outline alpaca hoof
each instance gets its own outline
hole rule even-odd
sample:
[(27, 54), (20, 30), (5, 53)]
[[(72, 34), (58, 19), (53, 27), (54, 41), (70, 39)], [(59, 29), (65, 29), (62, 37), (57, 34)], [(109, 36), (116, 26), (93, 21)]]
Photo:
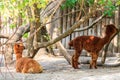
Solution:
[(89, 67), (89, 69), (92, 69), (92, 67)]
[(80, 62), (78, 62), (78, 65), (80, 65)]
[(75, 69), (80, 69), (78, 66), (73, 65), (71, 66)]
[(95, 69), (97, 69), (97, 66), (95, 66)]
[(89, 69), (92, 69), (92, 66), (89, 66)]
[(97, 69), (97, 66), (94, 67), (90, 66), (89, 69), (95, 69), (93, 68)]
[(74, 69), (78, 69), (80, 67), (72, 66)]
[(72, 68), (76, 69), (80, 69), (77, 65), (75, 68), (75, 66)]
[(78, 66), (77, 68), (73, 68), (76, 69), (80, 69)]

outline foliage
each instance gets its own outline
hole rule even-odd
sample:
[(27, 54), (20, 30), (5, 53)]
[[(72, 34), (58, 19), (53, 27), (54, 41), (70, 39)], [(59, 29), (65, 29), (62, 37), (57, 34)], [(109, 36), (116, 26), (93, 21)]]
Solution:
[[(22, 15), (22, 19), (25, 20), (27, 19), (27, 9), (26, 11), (27, 8), (25, 7), (29, 6), (32, 10), (33, 9), (33, 5), (36, 4), (37, 4), (37, 6), (39, 9), (44, 8), (45, 8), (48, 2), (48, 0), (1, 0), (0, 3), (0, 11), (2, 12), (0, 12), (3, 18), (4, 16), (5, 20), (7, 16), (8, 19), (9, 17), (14, 19), (18, 19), (20, 13)], [(12, 27), (14, 26), (12, 25), (11, 25)]]
[(85, 0), (85, 3), (88, 3), (90, 7), (91, 6), (94, 4), (94, 0)]
[[(26, 23), (28, 18), (27, 13), (27, 7), (30, 7), (33, 11), (34, 9), (33, 5), (36, 4), (37, 4), (37, 8), (41, 9), (46, 7), (47, 3), (48, 5), (49, 0), (1, 0), (0, 3), (0, 9), (2, 17), (4, 17), (4, 19), (6, 19), (10, 17), (11, 18), (14, 20), (15, 18), (15, 22), (19, 17), (19, 14), (21, 14), (23, 22), (22, 24), (25, 24), (25, 21)], [(114, 5), (113, 0), (98, 0), (97, 4), (99, 7), (103, 7), (104, 9), (104, 14), (107, 14), (108, 16), (112, 16), (113, 13), (116, 9), (119, 4), (120, 6), (120, 0), (116, 0), (116, 5)], [(67, 0), (62, 4), (61, 8), (62, 6), (62, 9), (67, 8), (74, 8), (78, 2), (79, 5), (83, 5), (84, 3), (84, 6), (79, 6), (85, 8), (85, 6), (90, 7), (92, 7), (94, 5), (94, 1), (96, 0)], [(16, 23), (12, 23), (10, 26), (10, 28), (12, 28), (16, 27)], [(32, 21), (35, 19), (31, 18), (30, 17), (30, 21)], [(6, 24), (5, 21), (4, 23)]]
[(25, 38), (29, 37), (28, 36), (28, 33), (26, 33), (22, 36)]
[(16, 24), (10, 24), (10, 28), (12, 29), (16, 27)]
[(68, 8), (74, 8), (76, 4), (76, 3), (80, 3), (81, 6), (83, 2), (87, 5), (91, 6), (92, 5), (94, 4), (94, 0), (66, 0), (64, 4), (63, 3), (61, 7), (63, 8), (61, 9)]
[(43, 36), (46, 40), (50, 40), (50, 36), (47, 34), (43, 35)]
[(104, 5), (104, 10), (105, 8), (104, 14), (106, 14), (111, 17), (113, 14), (113, 13), (117, 8), (116, 4), (115, 6), (112, 0), (106, 0), (108, 1), (104, 0), (101, 0), (97, 3), (100, 5)]
[[(107, 14), (108, 16), (112, 16), (114, 11), (116, 10), (117, 6), (115, 5), (114, 4), (112, 0), (99, 0), (97, 3), (99, 6), (104, 7), (104, 14)], [(62, 9), (67, 8), (74, 8), (76, 3), (81, 3), (79, 5), (87, 4), (84, 6), (89, 6), (89, 7), (94, 5), (94, 1), (96, 0), (66, 0), (64, 4), (62, 4)], [(120, 0), (116, 1), (117, 5), (120, 5), (120, 1), (118, 1)]]
[(63, 3), (61, 7), (62, 9), (67, 8), (73, 8), (74, 7), (76, 2), (78, 1), (76, 0), (66, 0), (64, 4)]
[[(33, 6), (36, 2), (38, 8), (41, 9), (41, 8), (45, 8), (47, 4), (49, 1), (50, 0), (1, 0), (0, 3), (0, 11), (2, 12), (0, 12), (3, 17), (4, 15), (4, 19), (8, 19), (6, 18), (9, 17), (14, 19), (18, 19), (19, 14), (23, 15), (22, 16), (23, 21), (26, 22), (26, 19), (28, 19), (27, 16), (27, 12), (26, 8), (27, 9), (26, 7), (28, 6), (33, 10), (34, 10)], [(62, 6), (62, 9), (67, 8), (74, 8), (76, 5), (76, 3), (79, 3), (79, 5), (85, 4), (85, 6), (89, 6), (89, 7), (95, 4), (94, 3), (95, 0), (67, 0), (62, 4), (61, 8)], [(113, 11), (117, 10), (116, 9), (116, 7), (112, 1), (114, 0), (100, 0), (96, 3), (99, 3), (97, 4), (104, 7), (104, 14), (107, 14), (108, 16), (112, 16)], [(120, 5), (120, 1), (118, 0), (116, 0), (116, 5)], [(10, 27), (14, 28), (14, 27), (13, 23)], [(35, 19), (31, 19), (32, 21)]]
[(117, 0), (116, 5), (120, 5), (120, 0)]

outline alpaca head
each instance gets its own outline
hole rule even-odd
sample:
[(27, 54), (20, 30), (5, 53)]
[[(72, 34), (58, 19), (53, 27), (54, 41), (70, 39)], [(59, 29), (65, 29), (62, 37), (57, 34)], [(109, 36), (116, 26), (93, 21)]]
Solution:
[(15, 43), (14, 46), (14, 53), (17, 54), (22, 54), (22, 53), (25, 48), (22, 42), (20, 43)]
[(105, 25), (106, 29), (105, 34), (107, 35), (109, 35), (107, 34), (112, 35), (118, 31), (118, 30), (115, 26), (114, 24), (108, 24), (110, 25)]

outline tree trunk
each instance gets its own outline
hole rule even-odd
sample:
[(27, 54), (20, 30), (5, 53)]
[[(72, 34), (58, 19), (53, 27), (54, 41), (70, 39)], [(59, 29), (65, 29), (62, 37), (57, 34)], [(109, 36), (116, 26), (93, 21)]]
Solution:
[(105, 62), (108, 49), (109, 45), (111, 41), (120, 31), (119, 29), (112, 37), (109, 42), (105, 45), (105, 51), (102, 55), (101, 63), (104, 64)]
[(26, 26), (21, 26), (17, 29), (16, 33), (13, 33), (15, 34), (11, 36), (4, 44), (6, 44), (7, 48), (6, 52), (5, 53), (5, 57), (6, 63), (10, 63), (12, 61), (13, 47), (14, 43), (20, 39), (24, 33), (28, 31), (29, 27), (29, 25), (24, 25)]
[[(33, 44), (39, 43), (37, 42), (41, 43), (43, 42), (47, 42), (51, 39), (50, 38), (46, 29), (46, 26), (42, 26), (41, 23), (40, 24), (41, 20), (40, 22), (41, 18), (40, 15), (40, 9), (37, 8), (37, 4), (34, 4), (34, 9), (35, 23), (35, 30), (37, 31), (34, 38), (35, 38), (35, 43)], [(32, 59), (34, 57), (40, 48), (36, 48), (36, 46), (34, 46), (34, 51), (32, 55)], [(51, 45), (49, 48), (48, 46), (48, 51), (49, 49), (52, 53), (53, 52), (52, 49)], [(40, 27), (41, 25), (42, 27), (43, 28), (39, 29)], [(46, 48), (46, 47), (45, 46), (45, 48)]]
[[(41, 30), (38, 28), (41, 26), (40, 21), (40, 10), (37, 6), (37, 3), (36, 3), (32, 6), (34, 7), (33, 11), (34, 10), (35, 24), (34, 23), (35, 27), (35, 31), (37, 31), (34, 35), (34, 40), (36, 41), (33, 41), (33, 44), (37, 44), (36, 43), (40, 42), (41, 44)], [(33, 45), (34, 47), (34, 49), (32, 55), (32, 59), (34, 56), (33, 55), (37, 53), (40, 48), (36, 48), (36, 47), (37, 46)]]
[[(62, 54), (69, 64), (71, 64), (71, 56), (70, 55), (64, 47), (60, 41), (59, 41), (54, 45), (56, 45), (60, 52)], [(58, 27), (55, 27), (53, 33), (54, 31), (53, 36), (54, 36), (53, 39), (54, 39), (60, 35), (60, 32)]]
[(56, 43), (57, 47), (62, 54), (69, 64), (71, 64), (71, 56), (70, 55), (64, 47), (60, 41)]
[(74, 32), (74, 30), (80, 26), (80, 25), (86, 21), (94, 14), (96, 10), (94, 9), (95, 10), (90, 10), (92, 11), (87, 14), (85, 14), (87, 15), (83, 17), (78, 21), (68, 30), (62, 34), (58, 37), (53, 40), (50, 41), (45, 43), (46, 42), (42, 43), (37, 43), (36, 46), (38, 48), (46, 47), (51, 45), (64, 38), (69, 35), (73, 32)]
[[(41, 37), (42, 41), (40, 42), (47, 42), (51, 40), (50, 38), (50, 34), (49, 36), (47, 29), (46, 30), (46, 26), (45, 26), (41, 28)], [(52, 46), (48, 46), (47, 48), (46, 46), (47, 51), (52, 54), (54, 54), (54, 52), (52, 48)]]
[(34, 42), (34, 36), (30, 36), (34, 34), (35, 29), (34, 22), (30, 20), (33, 18), (31, 9), (28, 5), (27, 8), (27, 12), (30, 25), (30, 31), (29, 36), (27, 41), (27, 45), (28, 53), (27, 55), (28, 57), (32, 56), (32, 55), (34, 51), (33, 40)]

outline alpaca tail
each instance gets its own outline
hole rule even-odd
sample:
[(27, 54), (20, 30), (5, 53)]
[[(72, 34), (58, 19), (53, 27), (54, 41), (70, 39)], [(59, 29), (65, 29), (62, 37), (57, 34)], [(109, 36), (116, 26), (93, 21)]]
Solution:
[(68, 46), (73, 46), (73, 40), (72, 40), (68, 43), (70, 45)]

